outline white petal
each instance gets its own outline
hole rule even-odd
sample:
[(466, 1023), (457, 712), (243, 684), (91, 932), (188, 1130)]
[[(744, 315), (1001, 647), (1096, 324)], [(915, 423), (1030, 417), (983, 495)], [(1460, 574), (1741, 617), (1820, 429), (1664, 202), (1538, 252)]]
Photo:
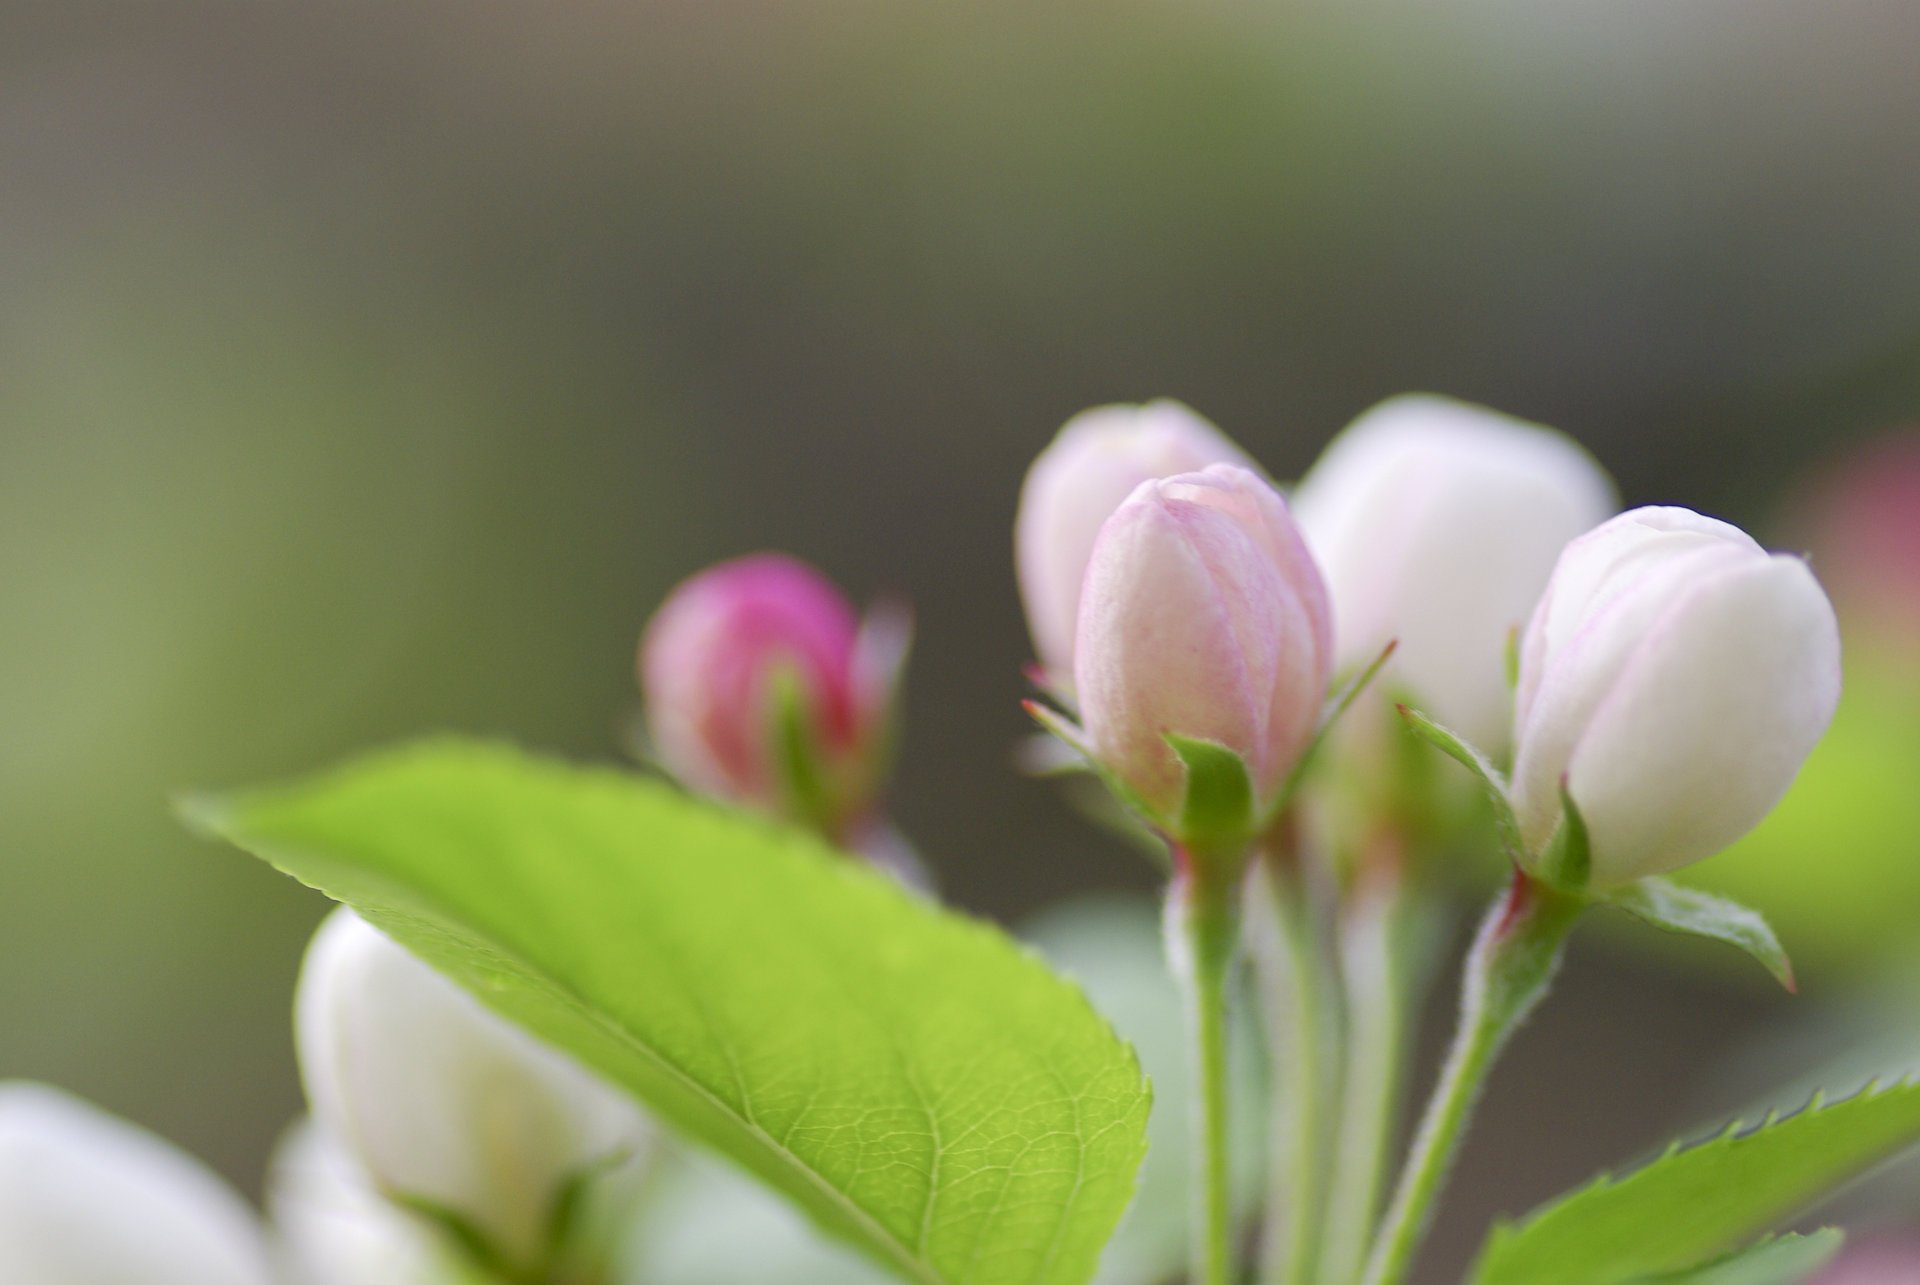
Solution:
[(308, 1119), (292, 1128), (275, 1154), (269, 1181), (269, 1204), (285, 1270), (294, 1285), (435, 1285), (447, 1279), (435, 1230), (381, 1196), (357, 1161), (327, 1132)]
[(1839, 693), (1839, 639), (1831, 606), (1804, 562), (1782, 556), (1745, 562), (1736, 570), (1709, 578), (1656, 622), (1593, 716), (1569, 763), (1570, 790), (1590, 829), (1597, 882), (1611, 883), (1669, 870), (1718, 852), (1752, 828), (1779, 801), (1831, 718)]
[(1391, 638), (1400, 640), (1388, 685), (1410, 692), (1426, 711), (1486, 749), (1497, 750), (1508, 734), (1508, 702), (1504, 659), (1508, 634), (1525, 624), (1564, 544), (1606, 516), (1614, 504), (1611, 482), (1583, 449), (1556, 431), (1442, 397), (1416, 395), (1394, 398), (1361, 416), (1332, 442), (1295, 491), (1294, 511), (1325, 573), (1333, 599), (1341, 665), (1366, 664)]
[(267, 1285), (270, 1276), (259, 1224), (239, 1197), (200, 1162), (151, 1134), (54, 1089), (26, 1082), (0, 1083), (0, 1280), (12, 1285)]
[(636, 1147), (645, 1133), (636, 1108), (615, 1089), (487, 1009), (460, 988), (342, 907), (323, 925), (309, 952), (296, 1001), (301, 1065), (315, 1116), (347, 1145), (384, 1190), (434, 1203), (465, 1216), (507, 1254), (525, 1262), (542, 1242), (555, 1199), (568, 1179), (581, 1169)]

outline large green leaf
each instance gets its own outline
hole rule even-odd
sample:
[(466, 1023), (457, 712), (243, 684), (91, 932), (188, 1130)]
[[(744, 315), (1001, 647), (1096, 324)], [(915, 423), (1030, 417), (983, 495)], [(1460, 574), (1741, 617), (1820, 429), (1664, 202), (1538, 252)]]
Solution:
[(1782, 1222), (1870, 1167), (1920, 1140), (1920, 1084), (1904, 1083), (1886, 1090), (1869, 1089), (1829, 1106), (1816, 1099), (1799, 1113), (1741, 1133), (1738, 1123), (1711, 1140), (1687, 1149), (1671, 1148), (1657, 1160), (1618, 1181), (1606, 1176), (1537, 1210), (1518, 1224), (1496, 1227), (1471, 1278), (1478, 1285), (1607, 1285), (1691, 1269)]
[(724, 1153), (902, 1278), (918, 1282), (1084, 1282), (1133, 1191), (1150, 1099), (1134, 1055), (1077, 991), (993, 927), (940, 910), (800, 835), (710, 807), (620, 771), (571, 767), (499, 746), (441, 741), (375, 756), (312, 782), (189, 804), (194, 820), (356, 909), (488, 1003), (628, 1088), (665, 1120)]

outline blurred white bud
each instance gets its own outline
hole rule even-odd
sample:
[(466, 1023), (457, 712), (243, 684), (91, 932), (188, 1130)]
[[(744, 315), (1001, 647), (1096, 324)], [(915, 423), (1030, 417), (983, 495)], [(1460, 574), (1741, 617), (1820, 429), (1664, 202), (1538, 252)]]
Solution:
[(271, 1278), (259, 1222), (240, 1198), (205, 1166), (160, 1138), (57, 1090), (31, 1083), (0, 1083), (0, 1280), (12, 1285), (267, 1285)]
[(1676, 868), (1711, 855), (1752, 829), (1779, 800), (1831, 719), (1840, 691), (1840, 644), (1833, 610), (1804, 560), (1768, 553), (1738, 528), (1681, 508), (1641, 508), (1618, 516), (1568, 545), (1528, 626), (1521, 657), (1513, 794), (1524, 841), (1536, 852), (1546, 843), (1560, 819), (1562, 780), (1587, 825), (1595, 886), (1612, 885)]
[(283, 1273), (292, 1285), (445, 1285), (448, 1278), (437, 1231), (417, 1216), (384, 1199), (355, 1159), (324, 1129), (309, 1118), (293, 1126), (275, 1152), (268, 1181), (268, 1203)]
[(1504, 661), (1508, 636), (1525, 624), (1565, 543), (1602, 520), (1616, 508), (1612, 483), (1581, 446), (1554, 430), (1440, 396), (1405, 394), (1366, 411), (1331, 442), (1293, 494), (1293, 509), (1326, 579), (1334, 610), (1338, 663), (1346, 667), (1364, 666), (1395, 638), (1399, 645), (1379, 688), (1408, 694), (1423, 711), (1490, 753), (1503, 749), (1511, 716)]
[(348, 1148), (386, 1195), (457, 1215), (515, 1265), (535, 1265), (546, 1245), (558, 1201), (571, 1179), (637, 1151), (648, 1132), (638, 1109), (627, 1097), (553, 1048), (535, 1040), (343, 907), (323, 924), (308, 952), (297, 992), (297, 1050), (315, 1118)]
[(1278, 493), (1255, 473), (1217, 464), (1203, 471), (1142, 484), (1103, 526), (1088, 572), (1079, 625), (1075, 679), (1085, 731), (1092, 752), (1164, 822), (1178, 811), (1185, 795), (1185, 770), (1165, 739), (1168, 733), (1218, 742), (1244, 759), (1259, 805), (1270, 805), (1314, 733), (1326, 698), (1331, 654), (1330, 620), (1322, 581)]
[(1107, 517), (1143, 482), (1200, 470), (1217, 463), (1256, 467), (1218, 428), (1181, 403), (1162, 399), (1139, 405), (1110, 405), (1087, 410), (1068, 421), (1032, 464), (1023, 483), (1015, 527), (1017, 576), (1037, 656), (1051, 686), (1062, 688), (1073, 680), (1075, 638), (1082, 585), (1098, 534)]

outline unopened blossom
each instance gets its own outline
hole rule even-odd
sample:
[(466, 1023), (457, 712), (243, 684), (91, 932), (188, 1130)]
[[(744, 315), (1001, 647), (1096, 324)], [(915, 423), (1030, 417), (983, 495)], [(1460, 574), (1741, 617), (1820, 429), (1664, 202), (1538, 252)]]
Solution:
[(0, 1281), (21, 1285), (268, 1285), (272, 1278), (260, 1226), (242, 1200), (204, 1165), (158, 1137), (57, 1090), (28, 1082), (0, 1082)]
[[(895, 683), (905, 644), (905, 624), (897, 613), (882, 612), (863, 625), (845, 596), (818, 571), (790, 557), (768, 552), (712, 566), (677, 586), (653, 617), (642, 641), (638, 667), (653, 748), (663, 766), (693, 790), (789, 816), (844, 840), (868, 823), (884, 777)], [(782, 700), (796, 702), (801, 741), (799, 764), (783, 740)]]
[(564, 1055), (508, 1022), (344, 907), (324, 922), (307, 953), (296, 996), (296, 1033), (301, 1070), (315, 1119), (352, 1154), (380, 1190), (391, 1198), (448, 1211), (476, 1229), (507, 1261), (525, 1267), (537, 1265), (562, 1194), (573, 1180), (632, 1155), (645, 1141), (647, 1129), (631, 1100)]
[(1799, 557), (1769, 553), (1738, 528), (1683, 508), (1653, 507), (1623, 513), (1576, 540), (1563, 552), (1523, 639), (1517, 699), (1513, 796), (1526, 845), (1538, 851), (1560, 822), (1562, 781), (1588, 827), (1594, 884), (1609, 885), (1664, 872), (1710, 856), (1752, 829), (1782, 796), (1833, 715), (1840, 688), (1840, 647), (1833, 610), (1807, 564)]
[(450, 1279), (441, 1234), (420, 1216), (383, 1197), (360, 1164), (330, 1132), (309, 1119), (296, 1124), (276, 1150), (269, 1177), (268, 1203), (280, 1267), (291, 1285), (442, 1285)]
[(1441, 396), (1404, 394), (1362, 414), (1331, 442), (1293, 494), (1293, 510), (1325, 576), (1334, 611), (1339, 666), (1358, 669), (1397, 640), (1390, 671), (1379, 686), (1413, 701), (1426, 713), (1490, 753), (1503, 747), (1511, 717), (1505, 658), (1509, 636), (1525, 624), (1563, 546), (1615, 511), (1612, 482), (1580, 446), (1557, 431)]
[(1110, 405), (1087, 410), (1069, 420), (1031, 465), (1023, 483), (1015, 527), (1016, 570), (1029, 627), (1042, 670), (1051, 686), (1061, 690), (1072, 680), (1079, 602), (1084, 578), (1100, 528), (1117, 507), (1143, 482), (1225, 463), (1253, 467), (1251, 460), (1215, 426), (1182, 403), (1163, 399), (1139, 405)]
[(1229, 464), (1141, 484), (1104, 524), (1091, 559), (1081, 603), (1074, 678), (1085, 734), (1095, 757), (1159, 818), (1172, 817), (1184, 800), (1185, 770), (1165, 739), (1169, 733), (1217, 742), (1242, 756), (1262, 806), (1272, 802), (1315, 731), (1327, 690), (1332, 657), (1331, 619), (1322, 580), (1277, 491), (1252, 472)]

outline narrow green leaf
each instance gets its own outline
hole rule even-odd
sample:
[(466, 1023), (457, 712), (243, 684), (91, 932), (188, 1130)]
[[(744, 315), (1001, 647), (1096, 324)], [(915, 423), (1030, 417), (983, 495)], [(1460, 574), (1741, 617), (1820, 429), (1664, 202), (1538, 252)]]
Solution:
[(1250, 775), (1243, 759), (1236, 752), (1215, 741), (1167, 733), (1165, 740), (1182, 762), (1187, 774), (1178, 831), (1183, 840), (1196, 845), (1223, 843), (1242, 845), (1255, 830), (1254, 797)]
[(1789, 1219), (1864, 1172), (1920, 1141), (1920, 1084), (1904, 1083), (1883, 1091), (1871, 1086), (1851, 1098), (1825, 1106), (1817, 1096), (1803, 1111), (1784, 1119), (1770, 1117), (1757, 1128), (1741, 1134), (1737, 1124), (1711, 1139), (1684, 1150), (1676, 1146), (1651, 1163), (1619, 1180), (1605, 1176), (1540, 1208), (1519, 1223), (1497, 1226), (1483, 1249), (1471, 1279), (1475, 1285), (1607, 1285), (1696, 1268), (1706, 1260)]
[(1084, 1283), (1132, 1193), (1150, 1100), (1133, 1054), (1077, 991), (995, 928), (938, 909), (801, 835), (690, 800), (665, 786), (611, 770), (575, 768), (499, 746), (438, 742), (374, 756), (314, 781), (188, 805), (191, 819), (356, 909), (495, 1008), (627, 1087), (665, 1121), (722, 1152), (902, 1279), (918, 1282)]
[(1790, 993), (1796, 989), (1792, 965), (1771, 927), (1757, 911), (1724, 898), (1660, 878), (1646, 878), (1606, 894), (1602, 900), (1666, 931), (1703, 937), (1740, 948), (1763, 965)]
[(1637, 1278), (1628, 1285), (1798, 1285), (1828, 1263), (1842, 1246), (1844, 1235), (1838, 1228), (1827, 1228), (1805, 1235), (1784, 1235), (1766, 1239), (1692, 1269)]
[(1507, 783), (1503, 774), (1478, 750), (1455, 733), (1405, 704), (1396, 707), (1401, 717), (1416, 734), (1467, 768), (1479, 779), (1486, 790), (1492, 805), (1496, 830), (1508, 857), (1516, 864), (1527, 866), (1527, 855), (1521, 841), (1518, 823), (1507, 795)]

